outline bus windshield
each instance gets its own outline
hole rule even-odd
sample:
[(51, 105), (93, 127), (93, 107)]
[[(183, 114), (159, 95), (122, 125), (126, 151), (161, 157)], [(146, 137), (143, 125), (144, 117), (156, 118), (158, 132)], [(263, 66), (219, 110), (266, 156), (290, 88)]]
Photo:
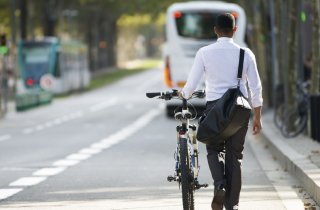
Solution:
[(222, 13), (221, 12), (217, 12), (203, 11), (184, 11), (182, 12), (176, 11), (174, 15), (175, 17), (177, 30), (179, 35), (180, 36), (188, 38), (201, 39), (217, 39), (217, 37), (213, 29), (215, 24), (215, 20), (218, 15)]

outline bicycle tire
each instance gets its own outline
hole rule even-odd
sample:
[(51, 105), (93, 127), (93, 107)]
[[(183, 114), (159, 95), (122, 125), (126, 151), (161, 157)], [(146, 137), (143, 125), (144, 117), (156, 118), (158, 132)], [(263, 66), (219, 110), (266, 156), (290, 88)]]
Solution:
[(194, 206), (194, 191), (192, 187), (191, 186), (189, 191), (190, 195), (190, 210), (194, 210), (195, 209)]
[(190, 156), (188, 150), (187, 139), (181, 138), (179, 143), (180, 149), (180, 163), (181, 181), (182, 195), (183, 209), (186, 210), (193, 210), (194, 208), (193, 195), (193, 191), (190, 179), (191, 174), (190, 173)]
[[(307, 115), (306, 113), (304, 114), (299, 113), (298, 110), (297, 110), (289, 113), (286, 118), (283, 126), (282, 127), (281, 131), (284, 137), (288, 138), (292, 138), (297, 136), (298, 135), (303, 132), (307, 125)], [(291, 125), (289, 131), (289, 126), (287, 125)]]
[(284, 123), (283, 121), (284, 121), (285, 112), (285, 108), (284, 104), (279, 104), (281, 105), (277, 106), (274, 112), (274, 123), (278, 129), (281, 129)]

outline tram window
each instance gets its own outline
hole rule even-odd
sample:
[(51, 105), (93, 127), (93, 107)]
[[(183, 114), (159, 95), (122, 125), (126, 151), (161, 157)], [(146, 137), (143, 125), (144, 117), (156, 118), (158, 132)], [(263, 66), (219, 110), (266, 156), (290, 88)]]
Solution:
[(41, 76), (46, 73), (48, 72), (49, 63), (50, 55), (50, 46), (25, 46), (25, 47), (23, 51), (23, 58), (25, 75), (26, 79), (31, 78), (37, 83), (39, 82)]

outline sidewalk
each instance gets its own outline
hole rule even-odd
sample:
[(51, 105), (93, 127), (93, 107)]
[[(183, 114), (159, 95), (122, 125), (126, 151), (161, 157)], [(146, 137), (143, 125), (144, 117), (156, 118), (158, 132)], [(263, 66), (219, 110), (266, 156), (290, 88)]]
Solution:
[(273, 111), (266, 111), (263, 116), (263, 126), (262, 135), (263, 139), (273, 155), (285, 169), (299, 180), (304, 188), (313, 198), (319, 205), (320, 202), (320, 143), (319, 143), (304, 135), (300, 135), (294, 138), (286, 139), (276, 127), (273, 121)]

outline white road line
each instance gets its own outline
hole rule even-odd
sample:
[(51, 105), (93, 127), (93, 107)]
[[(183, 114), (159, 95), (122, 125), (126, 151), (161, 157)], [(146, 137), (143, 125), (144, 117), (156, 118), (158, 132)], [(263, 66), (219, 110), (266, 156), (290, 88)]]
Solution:
[(53, 122), (49, 121), (50, 122), (47, 122), (43, 125), (48, 128), (52, 126), (53, 124)]
[(32, 128), (26, 128), (28, 129), (24, 129), (23, 132), (25, 134), (29, 134), (34, 132), (34, 129)]
[(106, 143), (98, 142), (100, 143), (95, 143), (91, 145), (90, 149), (101, 149), (102, 150), (107, 148), (111, 146), (111, 144), (110, 143)]
[(126, 104), (125, 107), (126, 110), (130, 110), (133, 109), (133, 104), (129, 103), (130, 104)]
[(148, 88), (149, 87), (153, 86), (158, 83), (161, 79), (161, 77), (153, 77), (153, 78), (148, 80), (144, 82), (140, 85), (138, 87), (137, 86), (135, 90), (140, 92), (141, 91), (146, 91)]
[(58, 118), (54, 120), (53, 123), (57, 125), (61, 124), (62, 122), (61, 118)]
[(38, 184), (43, 181), (46, 180), (47, 177), (24, 177), (22, 178), (21, 178), (9, 184), (9, 186), (32, 186)]
[(7, 198), (23, 190), (23, 188), (11, 188), (9, 189), (0, 189), (0, 200), (6, 199)]
[(72, 154), (66, 157), (66, 159), (71, 160), (83, 160), (87, 159), (91, 157), (91, 154), (84, 154), (74, 153), (76, 154)]
[(40, 169), (32, 174), (34, 175), (32, 176), (51, 176), (56, 175), (62, 172), (67, 168), (65, 167), (55, 167), (53, 168), (44, 168)]
[(34, 128), (38, 131), (45, 129), (44, 128), (44, 126), (42, 125), (38, 125)]
[(97, 154), (101, 152), (103, 150), (99, 149), (87, 148), (85, 148), (81, 150), (77, 153), (88, 154), (93, 154), (91, 155), (96, 154)]
[(3, 141), (7, 140), (11, 138), (11, 135), (7, 134), (9, 135), (6, 135), (0, 136), (0, 142)]
[(100, 111), (109, 107), (115, 104), (116, 104), (117, 100), (114, 98), (112, 99), (110, 99), (101, 103), (94, 105), (90, 107), (90, 112), (95, 112)]
[(77, 164), (81, 161), (77, 160), (73, 160), (63, 159), (61, 160), (59, 160), (53, 163), (53, 166), (58, 166), (63, 167), (72, 166)]

